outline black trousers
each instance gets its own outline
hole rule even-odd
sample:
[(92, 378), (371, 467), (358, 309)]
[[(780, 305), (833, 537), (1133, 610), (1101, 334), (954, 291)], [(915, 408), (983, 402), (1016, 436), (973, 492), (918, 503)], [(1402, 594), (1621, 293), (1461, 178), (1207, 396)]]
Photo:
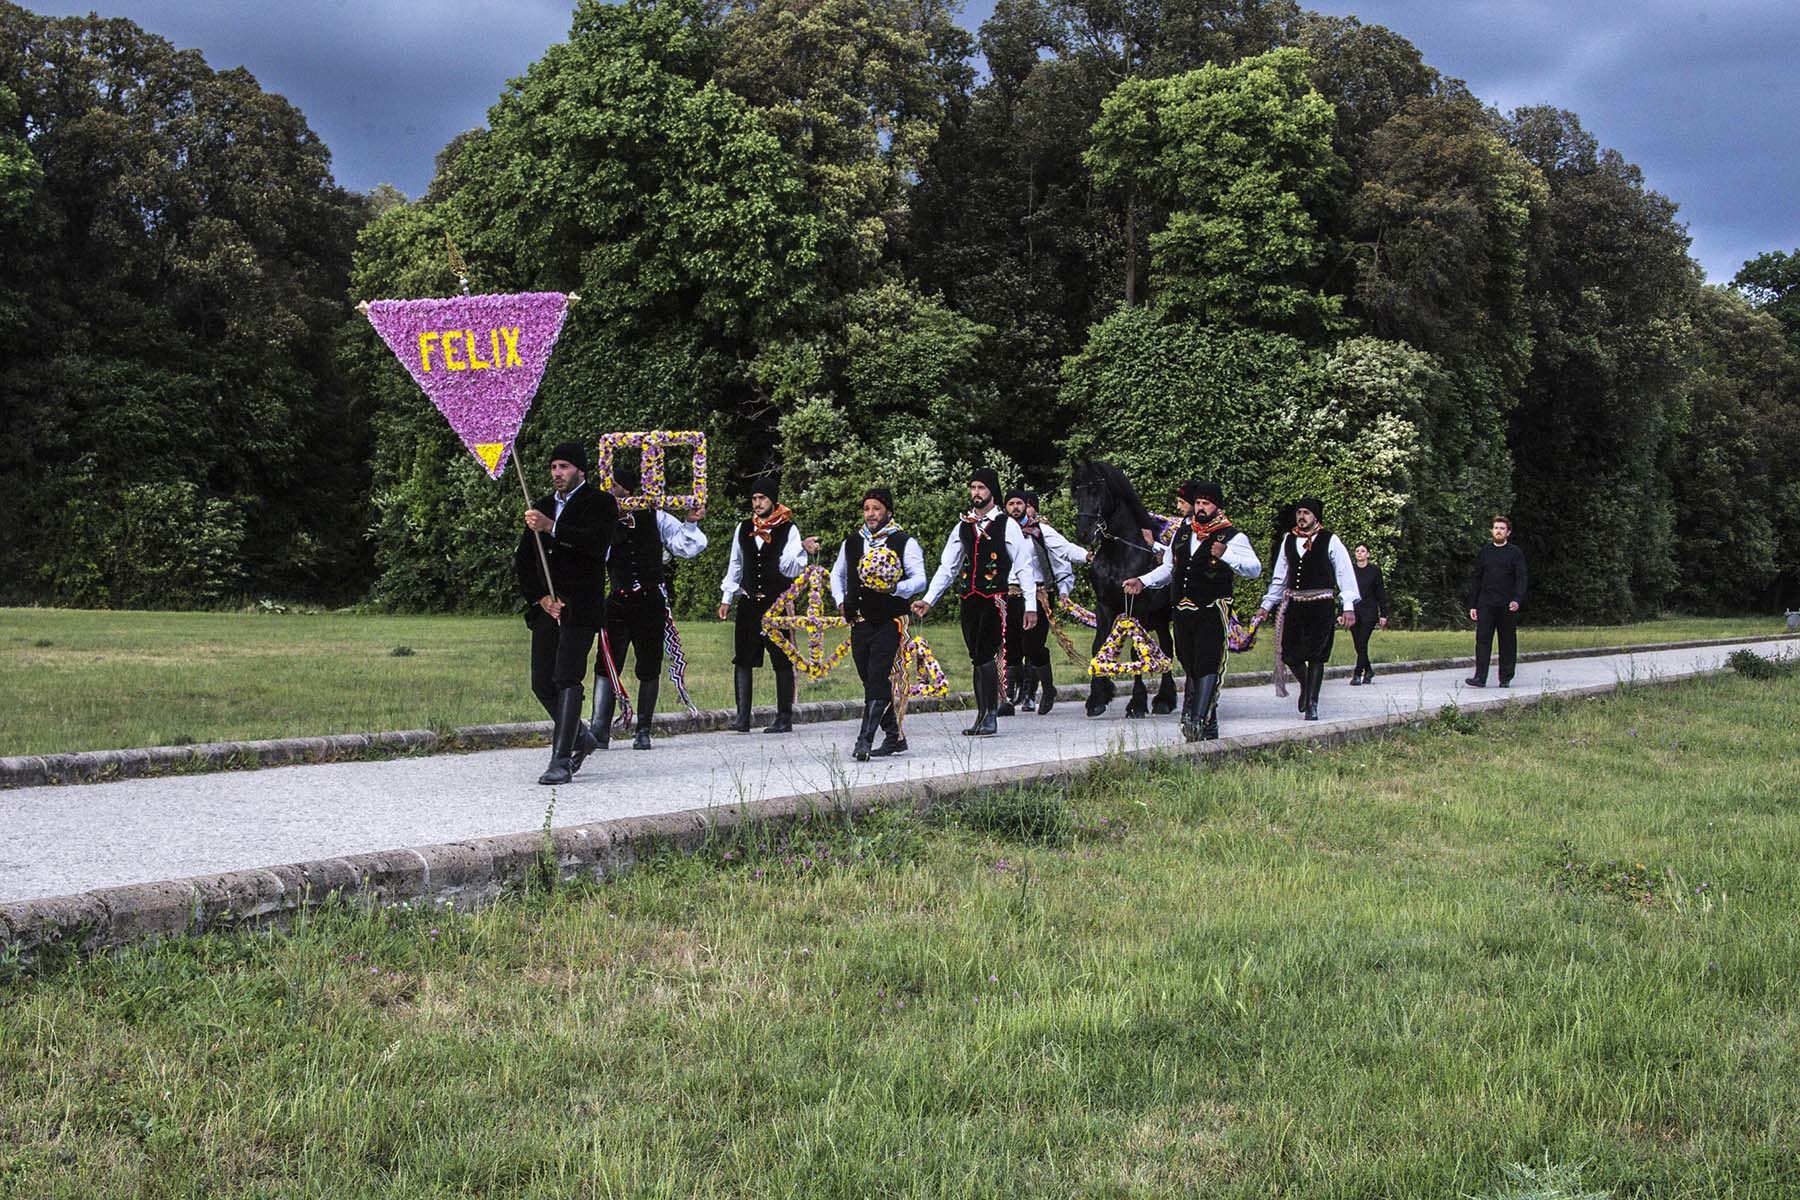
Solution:
[(741, 593), (736, 600), (734, 619), (733, 664), (738, 667), (761, 668), (766, 656), (771, 659), (774, 671), (778, 674), (793, 674), (793, 665), (790, 659), (772, 643), (762, 631), (761, 621), (777, 597), (758, 599)]
[(996, 659), (1002, 651), (1001, 620), (994, 598), (980, 595), (973, 595), (962, 598), (959, 613), (962, 632), (972, 664), (979, 665)]
[(1357, 604), (1354, 608), (1357, 619), (1351, 630), (1356, 652), (1356, 668), (1372, 674), (1372, 664), (1367, 653), (1370, 639), (1376, 627), (1375, 609), (1373, 605)]
[(1013, 673), (1019, 665), (1026, 663), (1041, 665), (1048, 657), (1049, 623), (1046, 614), (1040, 611), (1038, 623), (1030, 630), (1025, 630), (1023, 619), (1025, 610), (1023, 597), (1009, 594), (1007, 599), (1006, 660), (1009, 665), (1009, 673)]
[(1284, 619), (1281, 653), (1283, 661), (1299, 675), (1303, 676), (1306, 663), (1329, 662), (1337, 625), (1338, 607), (1333, 599), (1310, 601), (1290, 601)]
[(1476, 634), (1476, 658), (1475, 677), (1485, 682), (1488, 676), (1493, 637), (1498, 633), (1499, 653), (1499, 681), (1505, 683), (1511, 681), (1515, 672), (1517, 653), (1517, 613), (1509, 609), (1506, 604), (1479, 605)]
[(531, 624), (531, 690), (554, 720), (558, 693), (571, 686), (583, 695), (587, 661), (599, 631), (593, 627), (559, 623), (541, 611)]
[(640, 681), (657, 678), (662, 670), (664, 650), (665, 610), (661, 592), (641, 588), (634, 592), (613, 594), (607, 605), (606, 632), (615, 667), (623, 678), (627, 650), (635, 650), (635, 675)]
[(1173, 617), (1173, 639), (1175, 652), (1192, 687), (1199, 677), (1221, 673), (1226, 649), (1226, 630), (1224, 620), (1215, 604), (1196, 609), (1177, 608)]
[(893, 700), (891, 676), (895, 660), (900, 648), (900, 631), (896, 620), (862, 620), (851, 625), (851, 654), (857, 673), (863, 684), (865, 700)]

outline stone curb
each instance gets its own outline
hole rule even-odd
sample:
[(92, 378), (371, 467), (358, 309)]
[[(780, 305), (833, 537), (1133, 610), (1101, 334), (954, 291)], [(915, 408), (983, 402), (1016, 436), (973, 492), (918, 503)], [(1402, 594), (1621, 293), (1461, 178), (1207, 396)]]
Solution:
[[(335, 896), (384, 905), (431, 904), (465, 908), (491, 900), (530, 876), (544, 858), (546, 834), (533, 832), (102, 889), (66, 896), (0, 903), (0, 948), (28, 960), (58, 948), (84, 953), (210, 931), (279, 925)], [(1369, 740), (1436, 720), (1435, 709), (1328, 723), (1198, 743), (1147, 747), (1014, 767), (982, 770), (945, 778), (866, 785), (837, 792), (767, 798), (763, 801), (557, 828), (548, 833), (561, 880), (602, 880), (627, 870), (643, 857), (662, 851), (693, 853), (721, 831), (758, 823), (780, 825), (821, 812), (864, 813), (878, 806), (908, 805), (918, 812), (968, 793), (997, 788), (1052, 784), (1066, 786), (1111, 763), (1163, 760), (1226, 761), (1286, 746), (1329, 748)], [(1468, 699), (1458, 706), (1464, 712), (1480, 712), (1607, 695), (1635, 686), (1659, 686), (1730, 673), (1726, 667), (1684, 675), (1628, 680), (1530, 696), (1495, 695)]]
[[(8, 757), (0, 758), (0, 789), (108, 781), (154, 775), (242, 769), (364, 758), (376, 753), (414, 754), (491, 749), (543, 744), (550, 735), (550, 721), (459, 726), (446, 738), (428, 730), (396, 731)], [(1519, 655), (1520, 661), (1529, 662), (1699, 648), (1780, 640), (1794, 636), (1778, 634), (1530, 652)], [(726, 729), (736, 714), (731, 709), (658, 713), (654, 728), (661, 735), (715, 731)], [(862, 705), (856, 700), (807, 701), (794, 705), (794, 722), (803, 724), (860, 718)], [(1409, 674), (1434, 670), (1473, 668), (1473, 656), (1376, 664), (1376, 675)], [(919, 699), (908, 704), (913, 711), (937, 711), (970, 707), (974, 694), (959, 691), (944, 699)], [(1271, 671), (1227, 674), (1226, 687), (1267, 685), (1273, 681)], [(775, 719), (774, 706), (758, 706), (752, 720), (759, 726)], [(1352, 667), (1338, 665), (1327, 669), (1327, 679), (1347, 678)], [(1065, 686), (1063, 703), (1076, 699), (1076, 690)]]

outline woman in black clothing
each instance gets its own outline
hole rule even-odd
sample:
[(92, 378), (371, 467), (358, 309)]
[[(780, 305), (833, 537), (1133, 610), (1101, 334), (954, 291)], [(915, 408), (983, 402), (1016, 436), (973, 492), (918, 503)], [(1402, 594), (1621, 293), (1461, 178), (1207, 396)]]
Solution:
[(1354, 549), (1355, 564), (1354, 569), (1360, 597), (1355, 606), (1356, 621), (1351, 629), (1357, 656), (1356, 665), (1350, 682), (1353, 687), (1373, 682), (1373, 669), (1368, 654), (1369, 640), (1376, 627), (1387, 628), (1388, 603), (1382, 572), (1372, 560), (1371, 552), (1365, 544), (1359, 544)]

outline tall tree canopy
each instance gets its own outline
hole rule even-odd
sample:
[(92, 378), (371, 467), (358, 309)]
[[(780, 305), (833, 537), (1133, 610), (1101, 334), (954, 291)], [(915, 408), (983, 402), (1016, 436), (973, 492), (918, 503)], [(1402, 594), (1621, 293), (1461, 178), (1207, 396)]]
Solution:
[(0, 260), (0, 406), (15, 444), (2, 489), (7, 512), (38, 514), (11, 531), (0, 552), (0, 591), (10, 598), (121, 605), (213, 604), (246, 589), (329, 594), (361, 578), (360, 504), (366, 455), (356, 404), (334, 366), (331, 337), (342, 319), (350, 246), (363, 209), (330, 178), (328, 153), (297, 110), (241, 69), (215, 73), (197, 51), (179, 49), (123, 20), (48, 19), (0, 2), (0, 218), (8, 248)]

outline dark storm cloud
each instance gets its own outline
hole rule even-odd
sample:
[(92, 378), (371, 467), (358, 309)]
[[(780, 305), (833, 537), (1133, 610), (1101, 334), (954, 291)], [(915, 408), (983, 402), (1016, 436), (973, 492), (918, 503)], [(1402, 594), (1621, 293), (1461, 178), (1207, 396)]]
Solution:
[[(1800, 42), (1800, 6), (1789, 0), (1643, 0), (1625, 5), (1615, 0), (1325, 0), (1310, 7), (1388, 27), (1409, 38), (1436, 68), (1466, 81), (1480, 98), (1502, 110), (1542, 103), (1574, 111), (1596, 138), (1643, 168), (1648, 185), (1677, 201), (1710, 279), (1728, 280), (1744, 260), (1766, 250), (1800, 248), (1800, 224), (1793, 201), (1800, 192), (1800, 78), (1790, 63)], [(385, 181), (416, 197), (429, 182), (434, 155), (456, 133), (482, 124), (504, 85), (568, 32), (572, 0), (289, 0), (115, 0), (105, 14), (125, 16), (182, 46), (200, 48), (215, 68), (245, 65), (265, 87), (294, 101), (332, 150), (338, 180), (360, 191)], [(972, 29), (991, 12), (992, 0), (971, 0), (962, 19)], [(28, 7), (65, 16), (91, 5), (30, 0)]]

